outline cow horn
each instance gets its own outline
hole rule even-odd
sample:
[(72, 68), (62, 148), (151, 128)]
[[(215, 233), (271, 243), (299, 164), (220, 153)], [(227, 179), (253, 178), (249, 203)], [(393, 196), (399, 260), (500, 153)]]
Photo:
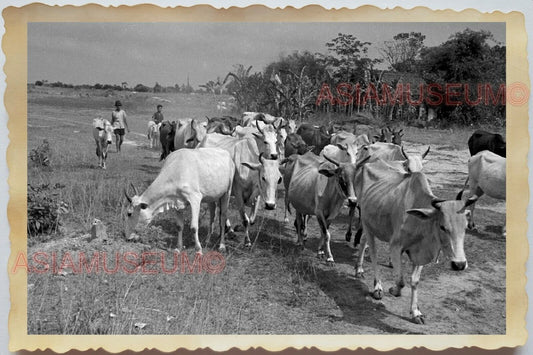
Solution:
[(256, 122), (256, 126), (259, 132), (263, 135), (264, 135), (263, 131), (261, 130), (258, 124), (258, 120), (254, 121)]
[(124, 194), (129, 203), (132, 203), (132, 198), (129, 196), (128, 195), (126, 190), (124, 187)]
[(262, 151), (259, 156), (259, 161), (262, 165), (263, 163), (264, 158), (263, 155), (264, 154)]
[(323, 155), (325, 159), (337, 166), (340, 166), (340, 164), (331, 158), (330, 158), (325, 154)]
[(422, 159), (424, 159), (429, 152), (430, 151), (430, 147), (429, 145), (426, 151), (422, 156)]
[(403, 155), (407, 160), (408, 158), (408, 157), (404, 150), (403, 144), (401, 147), (401, 151)]
[(439, 204), (445, 201), (446, 200), (441, 199), (438, 199), (436, 198), (431, 201), (431, 204), (435, 209), (440, 210), (440, 206), (437, 204)]
[(456, 199), (457, 200), (462, 200), (462, 196), (464, 191), (462, 190), (457, 194)]
[(130, 182), (130, 184), (134, 191), (135, 195), (139, 195), (138, 191), (134, 184)]
[(479, 197), (478, 195), (475, 195), (471, 197), (466, 201), (464, 208), (465, 208), (471, 205), (477, 201)]
[(361, 161), (356, 164), (356, 168), (358, 168), (366, 162), (372, 157), (370, 155), (366, 157)]

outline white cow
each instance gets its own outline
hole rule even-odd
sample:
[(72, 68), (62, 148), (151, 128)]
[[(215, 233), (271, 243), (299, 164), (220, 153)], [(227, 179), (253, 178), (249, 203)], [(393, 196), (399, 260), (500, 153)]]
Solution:
[[(476, 154), (469, 159), (468, 165), (469, 175), (464, 187), (459, 196), (462, 197), (462, 194), (468, 183), (470, 192), (472, 195), (469, 199), (475, 201), (484, 194), (497, 199), (506, 200), (506, 158), (500, 156), (488, 150), (484, 150)], [(470, 228), (475, 228), (474, 217), (475, 202), (470, 205), (471, 211), (468, 226)], [(505, 234), (505, 225), (504, 227), (504, 236)]]
[(102, 169), (106, 169), (106, 162), (108, 147), (112, 142), (113, 128), (109, 121), (100, 117), (93, 119), (93, 136), (95, 140), (96, 144), (96, 154), (99, 158), (99, 162), (98, 167), (101, 167)]
[(235, 166), (229, 153), (223, 149), (215, 148), (199, 148), (197, 149), (181, 149), (173, 152), (167, 157), (159, 174), (150, 186), (140, 195), (135, 191), (136, 195), (130, 198), (124, 190), (129, 203), (125, 227), (125, 234), (128, 239), (139, 222), (143, 225), (148, 225), (155, 215), (171, 208), (178, 209), (178, 239), (177, 248), (179, 252), (183, 249), (182, 236), (184, 223), (183, 210), (189, 205), (191, 209), (191, 217), (190, 228), (194, 235), (196, 252), (202, 254), (202, 249), (198, 234), (200, 208), (201, 202), (208, 202), (210, 213), (210, 226), (207, 241), (209, 241), (214, 229), (215, 212), (217, 202), (219, 206), (220, 230), (221, 235), (220, 250), (225, 250), (224, 237), (224, 226), (227, 216), (227, 212), (235, 170)]
[(149, 141), (149, 145), (150, 149), (154, 149), (152, 148), (158, 149), (160, 145), (160, 131), (161, 123), (156, 123), (152, 120), (148, 122), (148, 130), (147, 134)]

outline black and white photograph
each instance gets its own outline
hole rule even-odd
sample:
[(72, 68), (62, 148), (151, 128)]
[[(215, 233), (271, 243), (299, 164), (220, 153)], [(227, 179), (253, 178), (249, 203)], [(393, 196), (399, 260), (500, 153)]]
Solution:
[(508, 331), (508, 252), (506, 220), (506, 154), (508, 105), (521, 105), (529, 84), (507, 83), (507, 24), (497, 22), (52, 22), (27, 23), (27, 252), (17, 254), (10, 272), (27, 271), (27, 335), (506, 335)]

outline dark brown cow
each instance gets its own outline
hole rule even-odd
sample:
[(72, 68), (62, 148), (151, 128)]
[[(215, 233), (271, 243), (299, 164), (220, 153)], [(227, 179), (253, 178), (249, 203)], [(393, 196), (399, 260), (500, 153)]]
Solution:
[(319, 155), (323, 148), (330, 143), (331, 136), (330, 131), (327, 127), (323, 126), (317, 127), (313, 126), (312, 124), (304, 123), (298, 129), (296, 133), (301, 136), (305, 143), (310, 146), (314, 146), (313, 153)]
[(479, 152), (484, 150), (488, 150), (502, 157), (506, 157), (506, 143), (503, 138), (500, 134), (494, 134), (486, 131), (480, 130), (476, 130), (468, 140), (468, 145), (471, 156), (475, 155)]
[(159, 134), (160, 132), (160, 139), (162, 150), (160, 161), (165, 159), (171, 152), (175, 150), (174, 147), (174, 139), (176, 131), (176, 127), (177, 125), (175, 121), (172, 122), (168, 121), (163, 121), (161, 124)]

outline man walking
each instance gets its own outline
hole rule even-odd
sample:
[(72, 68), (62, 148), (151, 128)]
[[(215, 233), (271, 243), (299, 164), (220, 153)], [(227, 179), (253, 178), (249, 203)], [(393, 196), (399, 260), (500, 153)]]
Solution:
[(116, 146), (117, 152), (121, 152), (121, 146), (123, 142), (125, 134), (125, 130), (126, 128), (129, 134), (130, 130), (127, 123), (127, 116), (125, 111), (121, 108), (122, 105), (119, 99), (115, 103), (115, 109), (112, 113), (112, 126), (113, 126), (116, 139)]

